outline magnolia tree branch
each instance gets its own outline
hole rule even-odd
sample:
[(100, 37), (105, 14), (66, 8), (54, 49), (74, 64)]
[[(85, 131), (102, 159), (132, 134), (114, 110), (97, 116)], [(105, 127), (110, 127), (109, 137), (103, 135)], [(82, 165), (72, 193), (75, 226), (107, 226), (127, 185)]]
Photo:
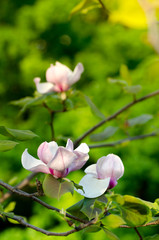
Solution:
[(134, 141), (134, 140), (138, 140), (150, 137), (157, 136), (158, 136), (158, 133), (156, 132), (151, 132), (153, 133), (142, 135), (141, 135), (130, 137), (123, 139), (112, 142), (98, 144), (90, 145), (89, 146), (90, 149), (95, 148), (109, 147), (113, 147), (120, 144), (127, 142)]
[[(46, 203), (40, 199), (36, 197), (36, 193), (30, 194), (19, 189), (17, 189), (6, 183), (1, 180), (0, 181), (0, 185), (7, 189), (13, 193), (15, 193), (21, 196), (28, 197), (26, 198), (31, 198), (32, 200), (37, 202), (46, 208), (57, 212), (59, 213), (62, 212), (61, 210)], [(70, 214), (66, 213), (65, 216), (69, 218), (73, 219), (82, 223), (85, 223), (89, 221), (84, 220)]]
[[(21, 189), (28, 185), (31, 180), (38, 174), (36, 173), (32, 173), (25, 178), (19, 183), (13, 188), (20, 189)], [(6, 192), (0, 199), (0, 203), (1, 203), (7, 199), (12, 195), (12, 192), (10, 191), (8, 192)]]
[(94, 219), (84, 224), (81, 224), (73, 229), (69, 231), (60, 233), (48, 231), (44, 229), (37, 227), (26, 222), (22, 217), (14, 215), (15, 216), (7, 216), (5, 217), (10, 218), (17, 221), (18, 222), (22, 225), (26, 227), (30, 228), (34, 230), (42, 233), (48, 236), (67, 236), (73, 233), (83, 230), (85, 228), (86, 228), (91, 225), (94, 224), (95, 220)]
[(144, 240), (143, 239), (140, 233), (136, 227), (134, 229), (137, 234), (138, 235), (140, 240)]
[(159, 95), (159, 90), (158, 90), (154, 92), (153, 92), (138, 99), (134, 99), (133, 101), (126, 105), (110, 116), (105, 119), (101, 121), (97, 124), (91, 128), (82, 135), (77, 139), (74, 142), (75, 147), (77, 147), (80, 142), (86, 137), (93, 132), (98, 128), (107, 122), (112, 120), (116, 118), (119, 115), (131, 107), (138, 103), (148, 99), (157, 95)]

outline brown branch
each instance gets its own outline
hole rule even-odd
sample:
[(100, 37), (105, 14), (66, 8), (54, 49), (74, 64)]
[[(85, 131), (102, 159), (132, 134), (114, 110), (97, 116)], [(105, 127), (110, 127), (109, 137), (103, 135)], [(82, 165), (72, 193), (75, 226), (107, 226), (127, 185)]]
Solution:
[(91, 128), (82, 135), (77, 139), (76, 139), (74, 143), (75, 147), (77, 147), (82, 140), (97, 129), (98, 128), (107, 122), (112, 120), (114, 119), (119, 115), (131, 107), (138, 103), (155, 96), (158, 95), (159, 95), (159, 90), (158, 90), (154, 92), (153, 92), (138, 99), (133, 99), (135, 100), (126, 105), (110, 116), (105, 119), (101, 121), (97, 124)]
[(26, 222), (22, 217), (14, 215), (13, 217), (11, 216), (6, 216), (6, 218), (10, 218), (17, 221), (18, 222), (22, 225), (26, 227), (30, 228), (34, 230), (42, 233), (48, 236), (67, 236), (71, 234), (82, 230), (95, 223), (95, 221), (94, 220), (90, 221), (85, 224), (81, 224), (73, 229), (69, 231), (60, 233), (48, 231), (44, 229), (40, 228)]
[[(21, 196), (28, 197), (26, 198), (31, 198), (32, 200), (37, 202), (46, 208), (57, 212), (60, 213), (61, 211), (61, 210), (46, 203), (35, 196), (37, 194), (30, 194), (21, 190), (17, 189), (6, 183), (1, 180), (0, 181), (0, 185), (7, 189), (13, 193), (17, 194)], [(66, 213), (66, 217), (73, 219), (80, 222), (84, 223), (88, 222), (88, 221), (81, 219), (70, 214)]]
[(136, 227), (134, 227), (135, 232), (136, 232), (139, 237), (140, 240), (144, 240), (143, 239), (140, 233)]
[(153, 133), (143, 135), (135, 136), (119, 140), (114, 142), (104, 143), (92, 145), (89, 145), (90, 150), (91, 149), (94, 148), (109, 147), (113, 147), (117, 145), (122, 144), (122, 143), (131, 141), (138, 140), (150, 137), (156, 136), (159, 135), (155, 132), (151, 132)]
[[(14, 187), (16, 188), (19, 189), (21, 189), (28, 185), (30, 181), (31, 180), (38, 174), (36, 173), (32, 173), (29, 175), (18, 184)], [(12, 192), (6, 192), (0, 199), (0, 203), (4, 202), (5, 200), (9, 198), (12, 194)]]
[[(152, 221), (142, 225), (136, 226), (138, 228), (139, 227), (143, 227), (152, 226), (159, 225), (159, 218), (158, 220)], [(120, 228), (133, 228), (135, 227), (124, 225), (120, 225)]]

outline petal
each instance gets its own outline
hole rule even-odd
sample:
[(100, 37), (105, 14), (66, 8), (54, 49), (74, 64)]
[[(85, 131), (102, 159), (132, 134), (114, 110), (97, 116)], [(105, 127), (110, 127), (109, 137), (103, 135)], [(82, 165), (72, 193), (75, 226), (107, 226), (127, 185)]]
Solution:
[(59, 63), (61, 62), (56, 61), (56, 66), (62, 70), (60, 71), (67, 71), (69, 75), (72, 75), (73, 73), (66, 65)]
[(72, 75), (70, 79), (69, 77), (69, 84), (70, 86), (79, 80), (83, 71), (84, 71), (84, 67), (83, 67), (82, 63), (78, 63), (74, 70)]
[(49, 162), (48, 167), (55, 170), (59, 171), (63, 172), (62, 171), (66, 170), (77, 157), (76, 158), (76, 154), (73, 154), (75, 153), (69, 151), (63, 147), (59, 147), (53, 159)]
[(52, 83), (54, 84), (63, 83), (67, 83), (68, 70), (65, 68), (57, 66), (54, 66), (52, 63), (51, 66), (47, 69), (46, 73), (46, 77), (47, 81)]
[(83, 171), (87, 174), (91, 174), (95, 176), (97, 179), (96, 165), (97, 164), (93, 164), (89, 166)]
[(75, 190), (79, 193), (84, 196), (88, 198), (95, 198), (102, 195), (107, 189), (109, 185), (110, 178), (103, 179), (99, 179), (95, 178), (92, 174), (86, 174), (81, 180), (79, 184), (79, 185), (83, 186), (84, 193), (81, 189)]
[(40, 160), (41, 160), (45, 163), (48, 164), (46, 163), (50, 162), (55, 155), (57, 151), (58, 147), (57, 143), (53, 141), (51, 142), (44, 142), (40, 145), (38, 149), (37, 154)]
[(30, 171), (37, 172), (50, 173), (49, 169), (46, 164), (42, 162), (43, 161), (37, 159), (33, 157), (28, 153), (27, 149), (26, 148), (22, 155), (21, 162), (22, 160), (22, 166), (26, 169)]
[(68, 169), (69, 172), (76, 170), (77, 170), (83, 167), (86, 162), (89, 158), (89, 156), (90, 155), (86, 154), (80, 152), (74, 151), (75, 156), (76, 154), (76, 159), (71, 163)]
[(89, 152), (89, 148), (87, 144), (85, 143), (83, 143), (79, 145), (74, 151), (76, 151), (84, 153), (88, 153)]
[(66, 149), (68, 150), (72, 152), (73, 152), (73, 142), (69, 139), (67, 140)]
[(110, 154), (105, 157), (100, 158), (97, 162), (97, 170), (98, 178), (104, 179), (102, 178), (110, 177), (115, 180), (120, 178), (122, 176), (124, 172), (124, 168), (123, 164), (121, 160), (118, 156), (113, 154)]
[(40, 78), (35, 78), (34, 81), (36, 85), (37, 91), (42, 94), (49, 93), (47, 92), (53, 91), (53, 84), (51, 83), (46, 83), (48, 82), (44, 83), (40, 83)]

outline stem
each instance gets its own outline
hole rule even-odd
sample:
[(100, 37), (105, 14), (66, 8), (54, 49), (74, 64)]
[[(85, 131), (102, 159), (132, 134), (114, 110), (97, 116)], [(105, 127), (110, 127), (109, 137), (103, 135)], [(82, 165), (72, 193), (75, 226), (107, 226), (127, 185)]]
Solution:
[(143, 239), (141, 235), (136, 227), (134, 227), (134, 229), (139, 237), (140, 240), (144, 240)]
[(54, 113), (52, 110), (50, 113), (51, 119), (50, 123), (51, 133), (51, 137), (52, 141), (55, 140), (55, 135), (53, 123), (54, 117)]
[(74, 144), (76, 148), (82, 140), (97, 129), (98, 128), (107, 122), (112, 120), (116, 118), (119, 115), (131, 107), (138, 103), (150, 98), (159, 94), (159, 90), (158, 90), (154, 92), (153, 92), (138, 99), (134, 100), (120, 109), (116, 112), (107, 118), (101, 121), (97, 124), (91, 128), (82, 135), (76, 140), (75, 140)]
[(155, 132), (151, 132), (153, 133), (142, 135), (130, 137), (116, 141), (107, 143), (97, 144), (93, 145), (89, 145), (90, 150), (91, 149), (94, 148), (109, 147), (113, 147), (117, 145), (122, 144), (122, 143), (131, 141), (138, 140), (150, 137), (156, 136), (159, 135)]
[[(32, 200), (37, 202), (46, 208), (57, 212), (61, 212), (61, 210), (48, 204), (44, 202), (40, 199), (35, 196), (37, 194), (30, 194), (21, 190), (17, 189), (6, 183), (1, 180), (0, 181), (0, 185), (7, 189), (13, 193), (15, 193), (21, 196), (28, 197), (26, 198), (31, 198)], [(86, 223), (87, 221), (81, 219), (70, 214), (66, 213), (66, 217), (76, 220), (83, 223)]]
[[(39, 173), (32, 173), (29, 175), (14, 187), (14, 188), (21, 189), (25, 187), (25, 186), (29, 184), (30, 180), (31, 180)], [(11, 192), (6, 192), (0, 199), (0, 203), (4, 202), (4, 201), (10, 197), (13, 193)]]

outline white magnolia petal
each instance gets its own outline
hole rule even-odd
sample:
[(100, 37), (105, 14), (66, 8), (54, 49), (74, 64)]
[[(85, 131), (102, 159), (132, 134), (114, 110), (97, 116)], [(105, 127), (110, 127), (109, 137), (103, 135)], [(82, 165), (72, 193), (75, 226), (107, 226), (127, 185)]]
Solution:
[(43, 161), (37, 159), (33, 157), (28, 153), (27, 149), (26, 148), (22, 155), (21, 162), (22, 162), (22, 166), (26, 169), (30, 171), (37, 172), (50, 173), (49, 169), (46, 164), (42, 162)]
[(82, 143), (73, 151), (83, 152), (81, 153), (86, 153), (86, 155), (89, 151), (89, 148), (87, 144), (86, 143)]
[(75, 154), (77, 158), (71, 163), (68, 169), (68, 172), (74, 171), (82, 168), (86, 162), (89, 158), (89, 155), (87, 154), (75, 151), (74, 150), (74, 154)]
[(69, 151), (63, 147), (59, 147), (53, 159), (49, 162), (48, 167), (52, 169), (54, 169), (58, 171), (63, 171), (70, 166), (72, 162), (77, 158), (76, 154), (73, 154), (75, 153)]
[(71, 69), (69, 69), (66, 65), (59, 63), (61, 62), (56, 61), (56, 66), (60, 68), (62, 72), (63, 71), (67, 71), (69, 75), (72, 75), (73, 71), (72, 73)]
[(114, 179), (118, 179), (122, 176), (124, 172), (124, 168), (123, 164), (121, 160), (118, 156), (113, 154), (110, 154), (105, 157), (101, 157), (97, 162), (97, 170), (98, 178), (104, 179), (102, 178), (110, 177)]
[(72, 152), (73, 152), (73, 141), (72, 143), (71, 139), (69, 139), (67, 140), (66, 149), (68, 150)]
[(79, 193), (84, 196), (88, 198), (95, 198), (101, 196), (107, 189), (109, 185), (110, 179), (110, 178), (103, 179), (99, 179), (95, 178), (92, 174), (86, 174), (81, 180), (79, 184), (79, 185), (83, 186), (84, 193), (81, 189), (75, 190)]
[(41, 84), (39, 80), (38, 82), (38, 78), (35, 78), (34, 81), (36, 85), (37, 91), (42, 94), (48, 93), (49, 92), (53, 90), (53, 84), (48, 82), (42, 83)]
[(83, 171), (87, 174), (92, 174), (97, 177), (96, 166), (96, 164), (93, 164), (89, 166)]
[(52, 159), (54, 157), (58, 149), (58, 146), (56, 142), (54, 141), (52, 141), (48, 143), (48, 146), (50, 151), (52, 155)]
[(83, 71), (84, 71), (84, 67), (83, 67), (82, 63), (78, 63), (75, 68), (71, 77), (69, 80), (69, 84), (70, 86), (79, 80)]

